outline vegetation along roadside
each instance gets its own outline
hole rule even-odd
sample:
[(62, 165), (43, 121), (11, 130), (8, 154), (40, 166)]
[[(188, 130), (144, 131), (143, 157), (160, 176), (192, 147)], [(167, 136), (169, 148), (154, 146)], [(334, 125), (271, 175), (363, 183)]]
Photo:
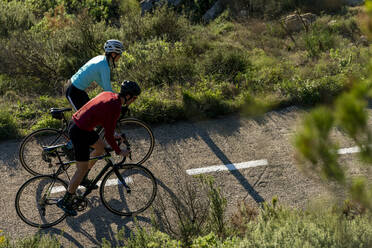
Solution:
[[(113, 73), (113, 81), (118, 82), (126, 79), (139, 81), (145, 92), (131, 111), (135, 116), (149, 123), (173, 122), (178, 120), (211, 118), (230, 113), (243, 113), (251, 116), (276, 108), (291, 105), (311, 106), (323, 102), (329, 102), (344, 89), (350, 87), (350, 77), (366, 78), (367, 72), (366, 64), (369, 56), (368, 42), (359, 28), (358, 21), (362, 14), (362, 7), (350, 7), (343, 4), (318, 4), (316, 9), (306, 1), (250, 1), (250, 5), (242, 1), (234, 1), (227, 5), (220, 15), (207, 23), (203, 22), (203, 15), (216, 1), (184, 1), (183, 5), (175, 7), (164, 5), (143, 14), (138, 1), (103, 1), (99, 3), (92, 1), (40, 1), (36, 0), (18, 1), (2, 0), (0, 7), (0, 96), (0, 139), (20, 137), (37, 128), (60, 125), (47, 114), (50, 107), (67, 107), (69, 103), (63, 98), (64, 82), (82, 65), (90, 58), (101, 53), (104, 41), (112, 37), (124, 41), (126, 51)], [(101, 89), (93, 87), (90, 91), (91, 96), (98, 94)]]

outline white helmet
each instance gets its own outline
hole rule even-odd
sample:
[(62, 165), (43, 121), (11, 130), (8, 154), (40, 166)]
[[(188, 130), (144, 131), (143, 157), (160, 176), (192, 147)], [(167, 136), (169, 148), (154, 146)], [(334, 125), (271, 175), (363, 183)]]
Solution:
[(114, 52), (121, 55), (124, 50), (124, 47), (122, 43), (118, 40), (110, 39), (112, 40), (107, 40), (104, 46), (105, 53), (109, 53)]

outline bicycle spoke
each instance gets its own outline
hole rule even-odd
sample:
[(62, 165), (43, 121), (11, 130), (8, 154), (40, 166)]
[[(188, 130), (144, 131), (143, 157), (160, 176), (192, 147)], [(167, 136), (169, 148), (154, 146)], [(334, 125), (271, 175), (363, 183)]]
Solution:
[(16, 207), (17, 213), (23, 221), (32, 226), (44, 228), (57, 224), (65, 218), (65, 214), (64, 211), (57, 207), (56, 204), (57, 200), (63, 197), (64, 193), (60, 191), (56, 192), (53, 192), (53, 188), (58, 187), (62, 187), (66, 189), (67, 185), (62, 180), (47, 176), (38, 176), (33, 178), (32, 178), (22, 185), (17, 193), (16, 200)]
[(66, 143), (68, 140), (67, 136), (63, 133), (56, 129), (48, 128), (44, 128), (36, 131), (32, 133), (24, 139), (20, 147), (19, 155), (22, 166), (29, 172), (34, 175), (50, 175), (58, 169), (57, 163), (59, 162), (56, 156), (43, 152), (43, 146), (48, 146)]
[(137, 214), (144, 211), (150, 206), (156, 195), (156, 181), (150, 171), (139, 165), (126, 165), (118, 170), (121, 176), (130, 189), (130, 191), (122, 184), (113, 170), (108, 173), (103, 180), (100, 192), (103, 203), (109, 210), (119, 215), (130, 215)]
[[(127, 119), (123, 119), (117, 126), (115, 131), (120, 134), (124, 134), (127, 140), (130, 145), (131, 151), (131, 156), (132, 160), (127, 159), (127, 163), (128, 162), (136, 164), (141, 164), (147, 160), (151, 154), (153, 150), (154, 146), (154, 137), (152, 131), (148, 125), (141, 121), (133, 118), (129, 118)], [(114, 162), (115, 163), (119, 162), (122, 158), (113, 154)], [(122, 145), (122, 149), (126, 147), (125, 145)]]

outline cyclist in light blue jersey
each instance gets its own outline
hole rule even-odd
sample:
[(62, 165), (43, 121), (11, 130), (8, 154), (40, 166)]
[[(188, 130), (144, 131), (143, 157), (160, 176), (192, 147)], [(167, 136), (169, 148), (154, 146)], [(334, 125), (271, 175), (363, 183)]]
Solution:
[(70, 85), (66, 91), (66, 97), (75, 110), (76, 111), (88, 102), (90, 99), (88, 95), (84, 90), (93, 82), (95, 82), (102, 87), (104, 91), (109, 91), (113, 92), (110, 79), (110, 67), (112, 64), (115, 68), (115, 63), (119, 60), (121, 55), (124, 50), (124, 46), (120, 41), (111, 39), (111, 40), (106, 41), (105, 46), (104, 44), (105, 55), (100, 55), (95, 57), (90, 60), (83, 66), (73, 75), (69, 81)]

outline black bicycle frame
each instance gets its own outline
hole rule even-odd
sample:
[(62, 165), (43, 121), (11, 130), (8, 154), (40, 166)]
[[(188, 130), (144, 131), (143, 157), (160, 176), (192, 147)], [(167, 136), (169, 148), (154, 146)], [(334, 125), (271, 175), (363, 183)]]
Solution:
[[(116, 176), (117, 176), (119, 180), (126, 189), (129, 194), (131, 190), (130, 188), (126, 183), (124, 179), (119, 172), (117, 167), (114, 165), (110, 159), (106, 159), (107, 163), (106, 165), (100, 172), (86, 190), (83, 195), (84, 198), (91, 193), (91, 192), (94, 188), (93, 186), (97, 184), (100, 179), (104, 176), (108, 169), (112, 167)], [(104, 156), (106, 156), (105, 154)]]
[[(112, 156), (110, 154), (107, 150), (105, 155), (97, 156), (89, 159), (92, 160), (98, 160), (105, 159), (107, 163), (106, 164), (106, 165), (100, 172), (86, 190), (83, 195), (84, 198), (91, 193), (91, 192), (94, 188), (93, 186), (97, 184), (97, 183), (104, 175), (107, 171), (108, 169), (112, 167), (116, 176), (117, 176), (119, 180), (126, 189), (129, 194), (131, 191), (130, 187), (127, 184), (124, 179), (119, 172), (117, 166), (122, 166), (118, 164), (120, 164), (124, 163), (125, 159), (125, 157), (122, 162), (114, 165), (112, 161), (108, 158)], [(76, 161), (62, 162), (62, 160), (60, 154), (56, 149), (63, 146), (64, 145), (56, 145), (58, 146), (51, 147), (51, 149), (55, 149), (56, 154), (58, 158), (60, 166), (55, 174), (56, 178), (62, 171), (66, 171), (66, 166), (71, 164), (76, 163)]]

